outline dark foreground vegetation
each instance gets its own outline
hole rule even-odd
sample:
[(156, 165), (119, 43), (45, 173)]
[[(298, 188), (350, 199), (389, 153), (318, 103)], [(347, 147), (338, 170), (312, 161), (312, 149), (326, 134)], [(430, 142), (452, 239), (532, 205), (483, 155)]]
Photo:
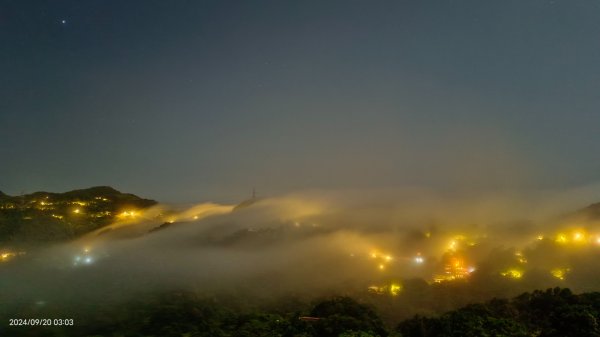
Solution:
[(93, 336), (97, 337), (136, 336), (337, 336), (556, 336), (600, 336), (600, 293), (587, 293), (576, 295), (566, 288), (553, 288), (524, 294), (510, 300), (496, 299), (483, 303), (472, 304), (436, 317), (419, 316), (403, 321), (396, 326), (386, 326), (375, 310), (348, 297), (334, 297), (307, 304), (288, 299), (268, 308), (242, 308), (236, 300), (229, 299), (201, 298), (189, 292), (176, 292), (139, 299), (126, 305), (98, 308), (76, 318), (75, 326), (34, 327), (30, 326), (7, 327), (7, 318), (3, 316), (2, 336)]

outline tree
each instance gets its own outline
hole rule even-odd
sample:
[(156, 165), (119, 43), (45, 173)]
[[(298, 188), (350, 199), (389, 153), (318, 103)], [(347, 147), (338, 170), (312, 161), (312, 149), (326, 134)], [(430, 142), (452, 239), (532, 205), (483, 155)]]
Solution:
[(378, 316), (371, 308), (359, 303), (348, 297), (336, 297), (329, 300), (324, 301), (316, 305), (311, 312), (311, 316), (321, 318), (315, 324), (315, 330), (318, 336), (338, 336), (343, 333), (357, 333), (364, 332), (376, 336), (387, 336), (387, 332), (381, 320)]

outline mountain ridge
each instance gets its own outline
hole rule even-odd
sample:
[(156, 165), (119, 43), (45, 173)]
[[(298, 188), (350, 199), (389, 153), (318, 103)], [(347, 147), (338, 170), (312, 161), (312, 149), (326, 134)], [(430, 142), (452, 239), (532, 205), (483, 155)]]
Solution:
[(128, 193), (123, 193), (109, 186), (95, 186), (90, 188), (78, 189), (60, 193), (41, 191), (15, 196), (10, 196), (3, 193), (0, 196), (0, 243), (9, 244), (13, 243), (50, 242), (69, 240), (104, 226), (116, 220), (120, 212), (131, 209), (144, 209), (158, 204), (155, 200), (147, 199)]

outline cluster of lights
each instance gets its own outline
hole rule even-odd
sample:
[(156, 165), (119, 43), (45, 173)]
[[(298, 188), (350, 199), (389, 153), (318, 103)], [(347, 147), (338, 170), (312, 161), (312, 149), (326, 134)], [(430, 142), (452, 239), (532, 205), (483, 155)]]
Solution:
[(456, 252), (458, 249), (460, 245), (466, 245), (472, 247), (476, 245), (477, 244), (475, 241), (471, 240), (467, 241), (467, 237), (463, 235), (455, 235), (452, 240), (448, 243), (447, 250), (449, 252)]
[(425, 260), (424, 259), (419, 252), (418, 254), (417, 252), (417, 256), (415, 257), (414, 258), (414, 263), (419, 265), (424, 263)]
[[(433, 282), (439, 283), (449, 281), (453, 281), (467, 278), (477, 269), (473, 266), (469, 266), (465, 263), (464, 258), (458, 255), (457, 251), (459, 250), (460, 246), (465, 244), (471, 247), (475, 246), (477, 242), (467, 240), (466, 236), (462, 235), (455, 235), (449, 242), (446, 249), (446, 253), (450, 255), (444, 265), (444, 273), (433, 276)], [(424, 261), (422, 258), (418, 260), (419, 256), (415, 257), (415, 263), (419, 264)]]
[[(434, 275), (433, 281), (437, 283), (467, 279), (476, 269), (475, 267), (466, 263), (465, 258), (462, 254), (462, 248), (468, 246), (474, 246), (478, 243), (469, 240), (463, 235), (450, 236), (450, 239), (445, 247), (446, 251), (443, 273)], [(541, 233), (535, 237), (537, 241), (544, 241), (549, 240), (561, 245), (573, 244), (574, 245), (593, 244), (600, 245), (600, 235), (592, 235), (582, 229), (560, 232), (553, 236), (547, 236)], [(518, 250), (514, 252), (515, 260), (515, 265), (503, 270), (498, 271), (498, 274), (508, 279), (519, 280), (525, 276), (526, 270), (526, 264), (530, 263), (522, 251)], [(369, 255), (372, 260), (375, 260), (377, 269), (383, 271), (387, 269), (389, 264), (394, 258), (390, 255), (376, 251), (372, 251)], [(373, 286), (369, 287), (369, 291), (379, 294), (389, 294), (394, 295), (402, 289), (400, 285), (398, 289), (391, 285)], [(549, 270), (550, 275), (559, 280), (565, 280), (570, 270), (569, 268), (557, 268)], [(400, 258), (416, 265), (423, 265), (426, 261), (419, 251), (415, 256)], [(424, 237), (429, 238), (432, 234), (427, 231)]]
[[(89, 200), (69, 200), (65, 201), (55, 200), (51, 200), (49, 196), (44, 196), (40, 199), (34, 200), (29, 200), (26, 208), (34, 208), (38, 210), (48, 212), (47, 214), (55, 219), (62, 220), (70, 214), (73, 216), (80, 217), (86, 216), (98, 218), (112, 217), (112, 212), (108, 211), (98, 212), (94, 213), (86, 212), (86, 207), (101, 202), (110, 202), (111, 200), (105, 197), (99, 196)], [(120, 218), (128, 218), (136, 216), (136, 211), (129, 211), (129, 210), (116, 215)], [(23, 206), (18, 206), (11, 203), (0, 203), (0, 209), (6, 209), (23, 208)], [(28, 220), (34, 218), (29, 216), (22, 218)], [(65, 214), (59, 213), (64, 211)]]
[(382, 271), (386, 269), (386, 264), (392, 262), (393, 258), (391, 255), (387, 254), (381, 254), (376, 251), (374, 251), (369, 254), (371, 258), (379, 261), (378, 265), (377, 263), (377, 268)]
[[(585, 231), (581, 230), (576, 230), (568, 234), (564, 232), (557, 233), (554, 239), (554, 242), (561, 245), (574, 244), (583, 245), (581, 244), (591, 243), (600, 244), (600, 235), (596, 236), (589, 235)], [(542, 238), (539, 240), (543, 240), (544, 237), (540, 235), (538, 238)]]
[(55, 207), (51, 206), (54, 204), (52, 202), (46, 201), (41, 201), (40, 200), (39, 205), (37, 208), (41, 210), (51, 210), (55, 208)]
[(0, 254), (0, 262), (7, 262), (16, 257), (21, 255), (25, 255), (27, 253), (23, 251), (16, 252), (7, 250), (6, 250), (1, 253)]
[(12, 252), (3, 252), (5, 253), (0, 254), (0, 261), (4, 262), (9, 260), (15, 256), (16, 256), (16, 254)]
[(469, 275), (475, 271), (475, 267), (466, 265), (464, 259), (460, 257), (456, 256), (451, 256), (445, 264), (444, 267), (444, 274), (434, 276), (434, 282), (439, 283), (447, 281), (451, 281), (463, 279), (467, 278)]
[(456, 240), (451, 240), (448, 246), (448, 250), (453, 252), (456, 251), (457, 247), (458, 244)]
[(94, 258), (90, 255), (91, 250), (88, 246), (83, 249), (83, 254), (75, 255), (73, 264), (74, 266), (85, 265), (89, 265), (93, 263), (94, 262)]
[(75, 265), (78, 265), (79, 263), (90, 264), (93, 262), (93, 258), (89, 256), (83, 256), (85, 257), (80, 256), (76, 256), (74, 260), (75, 260)]
[(516, 257), (518, 262), (522, 264), (523, 264), (527, 263), (527, 259), (523, 256), (522, 252), (519, 251), (515, 252), (515, 254)]
[[(70, 212), (77, 215), (85, 214), (85, 207), (95, 203), (97, 201), (109, 202), (111, 200), (104, 197), (94, 197), (95, 201), (88, 202), (79, 200), (62, 202), (54, 202), (50, 201), (48, 195), (39, 201), (37, 200), (30, 201), (37, 204), (36, 208), (43, 211), (47, 211), (56, 210), (56, 205), (70, 205), (75, 207), (70, 209)], [(88, 214), (93, 217), (101, 218), (112, 215), (110, 211), (105, 211), (91, 214)], [(65, 215), (55, 214), (54, 213), (49, 215), (57, 219), (63, 219)], [(128, 213), (135, 214), (131, 211), (127, 211), (120, 214), (120, 216), (129, 216), (123, 213)], [(0, 208), (5, 208), (7, 207), (2, 207), (0, 204)]]
[(564, 280), (565, 279), (567, 274), (570, 270), (569, 268), (555, 268), (550, 271), (550, 274), (554, 277), (560, 280)]
[(522, 270), (516, 268), (513, 268), (509, 269), (500, 273), (503, 276), (508, 278), (517, 279), (521, 279), (524, 273)]
[(133, 218), (137, 216), (139, 214), (135, 211), (131, 210), (127, 210), (120, 213), (118, 215), (119, 218)]
[(374, 293), (379, 295), (383, 295), (388, 294), (392, 296), (397, 296), (402, 292), (403, 288), (402, 284), (396, 282), (390, 283), (392, 284), (381, 286), (371, 286), (368, 288), (369, 292)]

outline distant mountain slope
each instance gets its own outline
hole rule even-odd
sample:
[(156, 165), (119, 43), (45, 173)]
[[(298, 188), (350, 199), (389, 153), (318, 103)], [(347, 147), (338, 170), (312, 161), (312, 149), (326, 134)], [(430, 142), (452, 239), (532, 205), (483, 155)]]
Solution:
[(233, 210), (236, 211), (249, 207), (261, 200), (261, 199), (254, 197), (251, 198), (243, 201), (242, 202), (235, 206)]
[(63, 193), (39, 192), (18, 196), (9, 196), (0, 192), (0, 243), (11, 244), (30, 243), (44, 241), (58, 241), (71, 239), (106, 225), (114, 221), (120, 212), (131, 209), (142, 209), (155, 205), (157, 201), (141, 198), (132, 194), (122, 193), (109, 186), (99, 186), (86, 189), (75, 190)]
[(576, 215), (580, 215), (585, 217), (591, 220), (595, 220), (600, 219), (600, 203), (594, 203), (576, 212)]

